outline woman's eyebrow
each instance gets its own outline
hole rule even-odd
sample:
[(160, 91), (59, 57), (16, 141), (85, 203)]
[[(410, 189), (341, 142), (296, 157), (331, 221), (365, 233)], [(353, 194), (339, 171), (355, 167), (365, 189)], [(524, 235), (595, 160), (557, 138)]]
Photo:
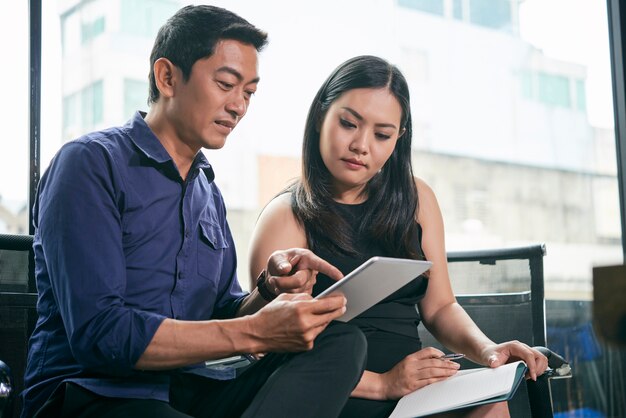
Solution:
[[(361, 121), (365, 119), (361, 116), (358, 112), (353, 109), (349, 107), (342, 107), (342, 109), (350, 113), (356, 118)], [(386, 127), (390, 128), (397, 129), (396, 125), (395, 125), (391, 123), (376, 123), (375, 126), (380, 127)]]

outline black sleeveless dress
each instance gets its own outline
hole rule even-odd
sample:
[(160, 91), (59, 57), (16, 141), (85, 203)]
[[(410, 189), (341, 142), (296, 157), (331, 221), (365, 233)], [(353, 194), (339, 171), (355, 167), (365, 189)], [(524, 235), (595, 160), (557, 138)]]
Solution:
[[(381, 373), (386, 372), (408, 355), (422, 349), (417, 330), (420, 318), (416, 305), (424, 295), (428, 282), (426, 277), (422, 275), (349, 322), (358, 326), (364, 333), (368, 342), (368, 356), (366, 370)], [(357, 235), (358, 228), (363, 217), (367, 202), (354, 205), (335, 203), (334, 204), (337, 214), (345, 219), (355, 237), (354, 244), (359, 256), (349, 256), (323, 248), (312, 248), (313, 252), (338, 268), (345, 275), (373, 256), (395, 257), (395, 254), (388, 254), (379, 243)], [(387, 417), (395, 407), (396, 401), (374, 401), (356, 398), (350, 398), (340, 417)], [(314, 297), (335, 282), (331, 278), (319, 273), (313, 291)], [(415, 246), (421, 246), (421, 228), (418, 224), (418, 238)]]

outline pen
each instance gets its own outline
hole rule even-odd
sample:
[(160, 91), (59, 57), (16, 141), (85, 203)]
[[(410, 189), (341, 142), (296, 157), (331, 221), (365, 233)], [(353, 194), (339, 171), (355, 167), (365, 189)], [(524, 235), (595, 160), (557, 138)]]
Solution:
[(464, 354), (456, 353), (450, 353), (437, 358), (444, 360), (455, 360), (460, 359), (465, 357), (465, 355)]
[(222, 366), (227, 366), (239, 363), (240, 362), (246, 360), (250, 363), (255, 363), (258, 359), (255, 355), (246, 353), (245, 354), (228, 357), (224, 358), (205, 361), (205, 367)]
[(246, 353), (242, 355), (251, 363), (253, 363), (259, 360), (260, 358), (252, 354), (251, 354)]

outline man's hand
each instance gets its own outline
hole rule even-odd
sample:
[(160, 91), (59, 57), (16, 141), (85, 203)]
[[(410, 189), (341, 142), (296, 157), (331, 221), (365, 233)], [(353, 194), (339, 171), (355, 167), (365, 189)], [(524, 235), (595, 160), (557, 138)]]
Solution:
[(288, 293), (305, 293), (310, 295), (316, 280), (317, 273), (320, 272), (328, 276), (333, 279), (338, 280), (343, 277), (342, 273), (336, 268), (313, 253), (309, 250), (299, 248), (287, 249), (289, 250), (276, 251), (269, 257), (267, 267), (268, 275), (266, 279), (266, 284), (268, 289), (275, 294)]
[(309, 350), (313, 348), (315, 338), (332, 320), (342, 315), (345, 311), (346, 299), (342, 296), (333, 296), (317, 300), (306, 294), (283, 294), (250, 317), (251, 321), (251, 331), (260, 344), (259, 349), (255, 352), (293, 352)]

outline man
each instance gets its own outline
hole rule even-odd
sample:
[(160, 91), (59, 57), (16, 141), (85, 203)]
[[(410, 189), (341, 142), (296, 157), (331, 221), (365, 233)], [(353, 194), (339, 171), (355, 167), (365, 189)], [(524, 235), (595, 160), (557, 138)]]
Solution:
[[(200, 149), (219, 149), (245, 112), (258, 85), (257, 55), (266, 42), (266, 35), (232, 12), (209, 6), (189, 6), (179, 10), (159, 31), (151, 56), (149, 114), (138, 113), (125, 126), (92, 133), (62, 147), (41, 181), (34, 212), (36, 230), (34, 245), (39, 302), (39, 320), (30, 341), (23, 416), (103, 417), (274, 416), (336, 416), (361, 376), (366, 351), (364, 336), (352, 326), (338, 324), (326, 329), (327, 324), (345, 311), (344, 297), (313, 300), (309, 295), (317, 270), (339, 279), (340, 272), (308, 251), (295, 249), (273, 253), (255, 291), (244, 295), (237, 281), (234, 244), (225, 216), (225, 207), (211, 168)], [(234, 370), (223, 367), (207, 368), (203, 362), (242, 353), (269, 353), (236, 378)]]

